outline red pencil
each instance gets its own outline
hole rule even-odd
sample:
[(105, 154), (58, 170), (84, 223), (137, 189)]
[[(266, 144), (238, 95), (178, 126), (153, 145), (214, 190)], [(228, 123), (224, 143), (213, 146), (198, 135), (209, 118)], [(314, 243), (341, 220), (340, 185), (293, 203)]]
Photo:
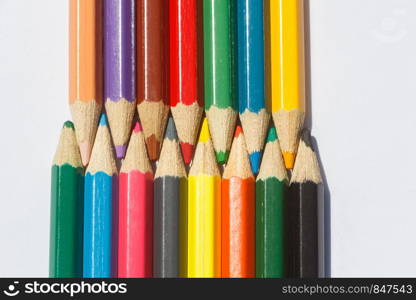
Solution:
[(169, 4), (170, 40), (169, 38), (170, 50), (170, 84), (169, 88), (170, 92), (170, 106), (177, 130), (185, 163), (189, 164), (192, 159), (197, 135), (202, 114), (202, 101), (198, 92), (198, 60), (197, 25), (197, 0), (170, 0)]
[(222, 265), (221, 270), (223, 278), (251, 278), (255, 276), (255, 182), (251, 170), (248, 153), (242, 129), (239, 125), (236, 130), (235, 136), (226, 168), (225, 168), (221, 185), (222, 192), (221, 196), (222, 212), (221, 225), (222, 229), (221, 233), (222, 239), (221, 245), (222, 249), (221, 261)]
[(141, 278), (152, 277), (153, 273), (153, 241), (152, 237), (153, 229), (153, 172), (146, 151), (146, 146), (144, 137), (140, 123), (137, 123), (133, 131), (125, 159), (122, 165), (119, 177), (119, 237), (118, 260), (118, 276), (121, 278)]

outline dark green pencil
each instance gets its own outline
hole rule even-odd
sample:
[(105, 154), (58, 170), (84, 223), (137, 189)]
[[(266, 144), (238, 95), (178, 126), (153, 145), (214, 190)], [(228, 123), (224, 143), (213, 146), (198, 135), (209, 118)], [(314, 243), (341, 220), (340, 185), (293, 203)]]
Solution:
[(256, 277), (261, 278), (281, 278), (285, 276), (285, 241), (284, 214), (286, 201), (288, 178), (275, 128), (271, 128), (268, 134), (263, 159), (258, 177), (256, 183)]
[(81, 158), (75, 135), (74, 127), (73, 123), (68, 121), (64, 125), (61, 135), (57, 151), (53, 162), (52, 173), (51, 215), (50, 248), (50, 277), (57, 278), (74, 278), (82, 276), (82, 255), (83, 241), (82, 237), (83, 229), (83, 170)]

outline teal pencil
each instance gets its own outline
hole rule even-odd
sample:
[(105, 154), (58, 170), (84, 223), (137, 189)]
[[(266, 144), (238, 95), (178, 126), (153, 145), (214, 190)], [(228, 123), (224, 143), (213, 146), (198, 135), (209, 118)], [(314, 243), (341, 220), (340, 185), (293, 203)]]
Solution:
[(263, 0), (247, 0), (243, 1), (237, 1), (237, 46), (238, 52), (238, 95), (240, 118), (243, 129), (245, 133), (247, 146), (250, 156), (250, 160), (253, 173), (257, 174), (259, 171), (264, 143), (269, 123), (270, 116), (265, 107), (264, 52)]

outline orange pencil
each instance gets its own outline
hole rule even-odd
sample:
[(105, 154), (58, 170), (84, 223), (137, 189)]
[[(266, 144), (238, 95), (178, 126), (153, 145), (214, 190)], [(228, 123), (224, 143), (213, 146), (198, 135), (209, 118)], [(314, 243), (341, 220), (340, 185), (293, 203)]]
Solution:
[(222, 188), (222, 217), (221, 221), (222, 227), (222, 258), (221, 256), (222, 266), (221, 270), (223, 278), (251, 278), (255, 276), (255, 180), (251, 170), (247, 148), (242, 128), (238, 125), (235, 135), (228, 162), (224, 172), (221, 186)]
[(89, 162), (91, 151), (98, 125), (98, 119), (100, 115), (102, 107), (102, 16), (102, 0), (70, 0), (70, 17), (69, 21), (70, 25), (69, 54), (69, 102), (73, 120), (75, 125), (77, 138), (83, 163), (86, 166)]

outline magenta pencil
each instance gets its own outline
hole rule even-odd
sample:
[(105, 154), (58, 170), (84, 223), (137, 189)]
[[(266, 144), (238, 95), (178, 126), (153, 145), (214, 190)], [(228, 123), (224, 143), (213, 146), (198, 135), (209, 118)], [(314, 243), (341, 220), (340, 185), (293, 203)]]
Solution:
[(120, 172), (119, 180), (119, 237), (118, 260), (118, 276), (121, 278), (143, 278), (152, 277), (153, 272), (153, 173), (151, 165), (147, 155), (144, 135), (140, 123), (137, 123), (133, 131), (127, 153)]

